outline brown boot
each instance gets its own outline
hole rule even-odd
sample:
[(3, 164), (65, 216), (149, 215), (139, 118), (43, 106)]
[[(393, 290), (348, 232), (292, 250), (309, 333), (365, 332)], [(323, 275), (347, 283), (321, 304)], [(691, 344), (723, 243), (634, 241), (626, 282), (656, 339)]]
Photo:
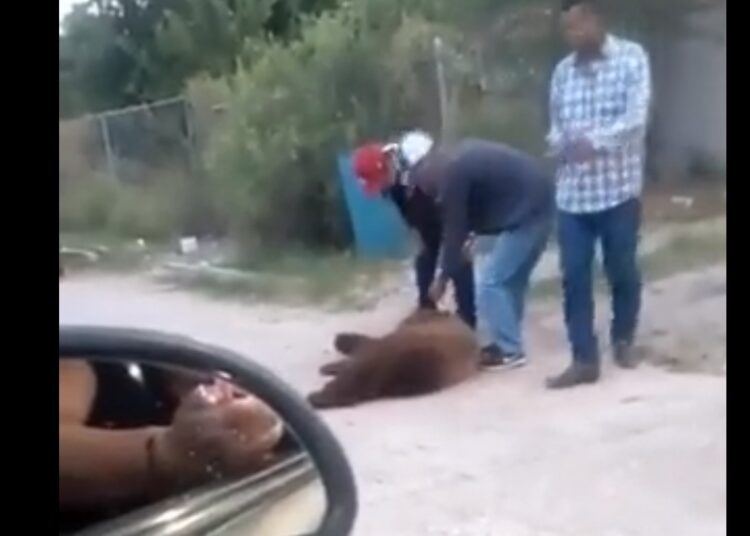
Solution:
[(590, 363), (582, 363), (575, 360), (572, 365), (567, 368), (563, 373), (557, 376), (546, 379), (546, 385), (548, 389), (561, 389), (570, 388), (578, 385), (595, 383), (599, 379), (600, 373), (600, 367), (598, 362)]
[(613, 355), (615, 363), (620, 367), (624, 369), (635, 369), (640, 363), (641, 359), (633, 345), (627, 342), (618, 342), (613, 344)]

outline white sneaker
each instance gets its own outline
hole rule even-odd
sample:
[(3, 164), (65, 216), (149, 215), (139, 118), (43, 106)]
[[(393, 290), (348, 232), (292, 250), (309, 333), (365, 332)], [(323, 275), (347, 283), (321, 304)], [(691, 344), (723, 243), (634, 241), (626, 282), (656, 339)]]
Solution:
[(482, 350), (480, 358), (480, 364), (482, 368), (495, 370), (519, 368), (527, 364), (526, 354), (504, 355), (497, 347), (493, 346)]

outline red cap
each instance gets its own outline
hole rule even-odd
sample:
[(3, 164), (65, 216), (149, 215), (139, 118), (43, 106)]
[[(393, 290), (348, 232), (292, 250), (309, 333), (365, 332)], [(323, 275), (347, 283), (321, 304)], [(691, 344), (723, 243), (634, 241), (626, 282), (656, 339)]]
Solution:
[(358, 147), (354, 152), (352, 158), (352, 165), (354, 173), (358, 178), (362, 186), (366, 193), (373, 195), (381, 191), (386, 185), (388, 174), (388, 158), (383, 146), (376, 143), (370, 143)]

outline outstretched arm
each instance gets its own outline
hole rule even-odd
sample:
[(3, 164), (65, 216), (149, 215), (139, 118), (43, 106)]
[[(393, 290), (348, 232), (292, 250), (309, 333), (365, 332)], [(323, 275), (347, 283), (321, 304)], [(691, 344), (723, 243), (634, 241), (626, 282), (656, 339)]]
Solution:
[[(86, 362), (60, 362), (59, 487), (59, 505), (64, 508), (81, 508), (110, 505), (128, 505), (152, 498), (157, 499), (196, 483), (218, 476), (244, 475), (263, 467), (271, 458), (272, 451), (284, 432), (283, 423), (268, 405), (249, 394), (239, 395), (233, 386), (217, 380), (210, 386), (200, 385), (182, 398), (169, 427), (146, 427), (128, 430), (114, 430), (93, 428), (86, 425), (97, 390), (96, 377)], [(179, 390), (203, 379), (199, 376), (188, 375), (176, 386)]]
[(59, 365), (59, 503), (61, 507), (86, 507), (125, 502), (146, 496), (152, 489), (154, 482), (150, 474), (146, 446), (148, 439), (159, 430), (153, 428), (119, 431), (90, 428), (85, 425), (88, 418), (97, 389), (96, 377), (88, 364), (82, 361), (61, 361)]
[(450, 173), (446, 178), (442, 191), (443, 243), (441, 270), (441, 280), (447, 281), (457, 274), (465, 260), (464, 247), (469, 236), (468, 203), (468, 197), (469, 189), (467, 181), (462, 177), (454, 173)]

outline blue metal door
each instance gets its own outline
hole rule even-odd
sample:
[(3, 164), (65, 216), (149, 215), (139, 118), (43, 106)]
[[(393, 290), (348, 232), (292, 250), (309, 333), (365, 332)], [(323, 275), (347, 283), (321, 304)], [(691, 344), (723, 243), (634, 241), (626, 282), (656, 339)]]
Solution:
[(339, 177), (353, 229), (357, 254), (363, 257), (378, 258), (404, 258), (408, 252), (408, 230), (396, 208), (391, 202), (381, 196), (369, 196), (364, 193), (352, 171), (350, 155), (341, 153), (338, 158)]

